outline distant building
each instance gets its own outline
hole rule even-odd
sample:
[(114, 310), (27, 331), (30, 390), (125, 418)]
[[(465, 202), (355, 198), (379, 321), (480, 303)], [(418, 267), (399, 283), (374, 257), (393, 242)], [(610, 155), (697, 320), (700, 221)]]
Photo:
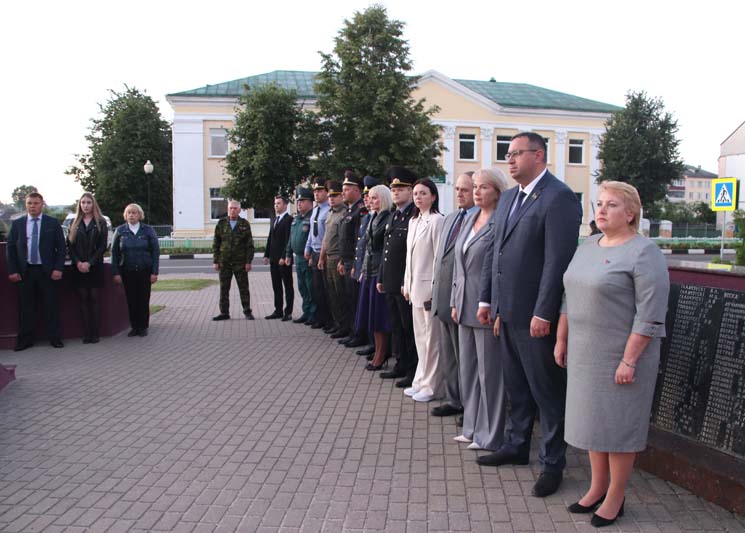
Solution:
[(672, 193), (682, 192), (683, 201), (687, 203), (694, 203), (701, 202), (710, 203), (711, 199), (711, 180), (717, 178), (717, 174), (703, 170), (700, 166), (684, 165), (684, 169), (681, 178), (674, 180), (668, 191), (668, 199)]
[[(437, 105), (440, 110), (431, 120), (442, 127), (442, 140), (446, 148), (439, 161), (446, 174), (438, 185), (441, 210), (451, 212), (455, 206), (454, 181), (460, 173), (485, 167), (500, 167), (507, 172), (505, 157), (511, 136), (521, 131), (534, 131), (547, 140), (549, 170), (575, 191), (583, 207), (585, 225), (594, 218), (592, 211), (597, 189), (593, 175), (599, 168), (598, 149), (607, 120), (619, 107), (527, 84), (452, 79), (436, 71), (428, 71), (421, 76), (412, 95), (414, 99), (425, 98), (428, 105)], [(184, 237), (211, 235), (218, 218), (226, 212), (226, 200), (220, 192), (225, 180), (224, 159), (230, 148), (226, 135), (233, 124), (237, 102), (246, 85), (255, 86), (273, 82), (297, 92), (300, 102), (308, 108), (315, 109), (314, 72), (276, 71), (167, 95), (167, 99), (174, 111), (173, 130), (173, 191), (174, 235)], [(247, 212), (258, 236), (267, 235), (271, 205)]]
[(741, 188), (738, 200), (738, 209), (745, 209), (745, 202), (743, 198), (742, 182), (745, 180), (745, 122), (743, 122), (721, 143), (718, 170), (718, 177), (739, 178)]

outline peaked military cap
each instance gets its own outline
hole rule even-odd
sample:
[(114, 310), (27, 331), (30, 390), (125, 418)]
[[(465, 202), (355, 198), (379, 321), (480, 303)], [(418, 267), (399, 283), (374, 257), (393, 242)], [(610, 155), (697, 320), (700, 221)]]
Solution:
[(328, 192), (329, 196), (337, 196), (341, 194), (342, 190), (342, 185), (339, 181), (333, 180), (326, 180), (326, 188)]
[(402, 166), (390, 166), (386, 173), (390, 183), (390, 187), (401, 187), (405, 186), (412, 187), (416, 180), (416, 176), (408, 169)]
[(296, 190), (296, 200), (308, 200), (313, 201), (314, 199), (312, 191), (308, 188), (300, 186)]
[(369, 193), (369, 190), (373, 188), (375, 186), (380, 184), (379, 180), (369, 175), (368, 175), (363, 178), (364, 187), (363, 194), (365, 194)]
[(361, 191), (363, 187), (363, 181), (354, 171), (350, 170), (346, 170), (344, 173), (344, 180), (342, 185), (353, 185), (359, 187)]
[(313, 181), (312, 190), (326, 189), (326, 185), (327, 179), (323, 177), (316, 177)]

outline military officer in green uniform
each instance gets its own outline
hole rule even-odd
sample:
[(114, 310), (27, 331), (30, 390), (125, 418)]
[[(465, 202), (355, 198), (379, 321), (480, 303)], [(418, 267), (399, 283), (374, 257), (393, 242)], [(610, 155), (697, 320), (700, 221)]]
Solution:
[(294, 255), (298, 284), (298, 288), (302, 298), (302, 315), (297, 319), (293, 320), (293, 323), (304, 323), (315, 320), (316, 307), (312, 295), (312, 271), (304, 255), (306, 245), (310, 232), (310, 221), (314, 198), (311, 190), (304, 187), (298, 187), (296, 194), (297, 215), (293, 219), (290, 229), (290, 236), (286, 249), (286, 265), (292, 265)]
[(229, 319), (229, 295), (232, 278), (235, 277), (239, 292), (244, 315), (248, 320), (254, 320), (251, 308), (248, 275), (254, 255), (254, 245), (250, 223), (239, 216), (241, 208), (239, 201), (231, 200), (228, 204), (228, 216), (219, 220), (215, 230), (213, 245), (213, 268), (219, 273), (220, 289), (219, 314), (212, 319), (217, 321)]
[(343, 330), (343, 325), (346, 321), (345, 315), (349, 312), (344, 297), (344, 291), (343, 276), (337, 271), (340, 260), (339, 229), (339, 223), (345, 215), (346, 209), (341, 197), (342, 191), (342, 185), (339, 181), (329, 180), (326, 184), (330, 209), (326, 221), (326, 227), (319, 260), (318, 268), (325, 271), (329, 308), (333, 323), (327, 326), (323, 331), (330, 334), (332, 338), (340, 338), (348, 335), (348, 330)]

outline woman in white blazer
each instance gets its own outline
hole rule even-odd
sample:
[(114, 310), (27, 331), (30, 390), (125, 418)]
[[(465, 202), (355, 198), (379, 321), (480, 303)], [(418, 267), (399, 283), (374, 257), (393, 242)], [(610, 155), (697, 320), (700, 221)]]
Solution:
[(459, 368), (461, 395), (464, 410), (462, 434), (454, 438), (459, 442), (470, 443), (467, 448), (477, 450), (483, 449), (495, 451), (502, 445), (504, 432), (506, 399), (503, 385), (502, 368), (497, 340), (493, 335), (491, 325), (483, 326), (477, 318), (480, 294), (480, 278), (485, 254), (491, 238), (494, 234), (495, 213), (499, 197), (509, 186), (506, 176), (498, 169), (482, 169), (473, 174), (475, 211), (465, 219), (454, 247), (454, 264), (453, 287), (451, 294), (452, 320), (459, 325)]
[(411, 386), (403, 392), (417, 401), (427, 402), (440, 396), (442, 379), (438, 365), (439, 339), (439, 331), (434, 325), (431, 310), (434, 263), (444, 219), (438, 210), (437, 188), (432, 180), (425, 178), (416, 182), (413, 191), (414, 202), (416, 210), (409, 222), (406, 263), (404, 278), (404, 297), (412, 304), (413, 327), (418, 355), (417, 369)]

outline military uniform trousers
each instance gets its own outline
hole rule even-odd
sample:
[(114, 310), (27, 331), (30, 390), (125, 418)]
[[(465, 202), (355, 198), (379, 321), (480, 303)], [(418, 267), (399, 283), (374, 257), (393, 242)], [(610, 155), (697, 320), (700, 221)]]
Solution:
[(327, 292), (325, 278), (325, 271), (318, 269), (318, 263), (321, 253), (313, 251), (311, 255), (313, 266), (311, 267), (312, 273), (312, 291), (313, 301), (316, 308), (315, 313), (315, 321), (320, 324), (324, 325), (329, 325), (331, 321), (327, 298)]
[(343, 278), (338, 274), (337, 269), (339, 262), (339, 256), (327, 256), (326, 262), (324, 266), (326, 277), (325, 279), (330, 313), (335, 325), (343, 329), (347, 321), (345, 315), (347, 311), (345, 299), (344, 284)]
[(302, 316), (311, 319), (315, 317), (316, 309), (316, 304), (314, 303), (312, 286), (313, 278), (312, 270), (304, 256), (295, 253), (295, 265), (299, 291), (302, 299)]
[[(344, 295), (343, 297), (348, 311), (344, 316), (345, 322), (343, 326), (345, 330), (352, 332), (354, 328), (356, 312), (359, 299), (360, 283), (351, 275), (351, 271), (354, 266), (354, 261), (345, 262), (344, 261), (345, 271), (343, 278)], [(359, 333), (366, 339), (367, 337), (366, 330)]]
[(409, 378), (414, 377), (418, 361), (418, 356), (413, 327), (412, 306), (399, 291), (397, 294), (386, 293), (386, 302), (388, 306), (393, 344), (392, 348), (397, 360), (395, 370)]
[(232, 279), (234, 276), (239, 292), (242, 306), (244, 314), (251, 313), (250, 296), (248, 274), (245, 269), (245, 262), (238, 264), (229, 264), (221, 265), (219, 270), (220, 292), (219, 309), (221, 314), (229, 314), (230, 297), (229, 297)]

